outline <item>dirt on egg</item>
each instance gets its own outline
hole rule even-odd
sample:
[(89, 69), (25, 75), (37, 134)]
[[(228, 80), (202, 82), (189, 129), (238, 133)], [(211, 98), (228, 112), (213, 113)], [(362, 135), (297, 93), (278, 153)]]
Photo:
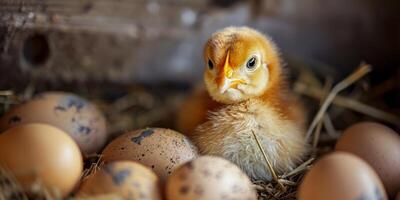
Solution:
[(155, 173), (146, 167), (138, 163), (130, 161), (115, 161), (107, 164), (99, 170), (85, 179), (80, 188), (78, 196), (82, 197), (105, 194), (118, 194), (125, 199), (140, 200), (161, 200), (161, 194), (159, 186), (159, 180)]
[(168, 179), (166, 187), (166, 194), (167, 200), (189, 200), (212, 199), (218, 200), (229, 199), (256, 200), (256, 192), (248, 176), (238, 167), (229, 161), (219, 157), (209, 156), (202, 156), (185, 164), (177, 169)]
[(120, 136), (107, 145), (102, 154), (102, 158), (105, 163), (117, 160), (130, 160), (138, 162), (152, 169), (160, 178), (163, 181), (180, 165), (197, 157), (198, 155), (197, 149), (187, 137), (173, 130), (161, 128), (147, 128), (126, 133)]
[(24, 124), (33, 123), (43, 123), (52, 125), (61, 129), (68, 133), (78, 144), (84, 155), (87, 155), (99, 151), (103, 146), (107, 138), (106, 122), (103, 115), (94, 104), (72, 93), (58, 92), (46, 92), (37, 95), (30, 100), (14, 107), (1, 118), (0, 123), (0, 130), (4, 131), (12, 127)]

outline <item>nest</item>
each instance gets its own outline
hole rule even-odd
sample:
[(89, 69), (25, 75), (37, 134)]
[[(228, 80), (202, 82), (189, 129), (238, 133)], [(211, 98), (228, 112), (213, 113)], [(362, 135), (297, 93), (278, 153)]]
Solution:
[[(381, 122), (393, 127), (400, 124), (400, 118), (386, 110), (390, 108), (379, 101), (385, 92), (393, 89), (397, 85), (389, 83), (396, 82), (396, 75), (380, 84), (372, 86), (369, 82), (367, 74), (371, 71), (372, 67), (363, 63), (356, 70), (343, 80), (334, 85), (333, 77), (326, 74), (322, 79), (308, 68), (300, 68), (297, 75), (298, 79), (294, 81), (293, 86), (294, 91), (303, 97), (304, 101), (314, 114), (306, 135), (307, 139), (314, 149), (305, 161), (296, 168), (284, 174), (275, 174), (264, 152), (265, 166), (274, 174), (272, 182), (254, 181), (254, 186), (257, 190), (259, 199), (271, 199), (286, 200), (295, 199), (298, 186), (306, 172), (310, 169), (317, 158), (331, 151), (344, 128), (358, 121), (373, 120)], [(180, 104), (185, 98), (186, 91), (178, 89), (169, 89), (167, 93), (163, 88), (152, 88), (136, 86), (121, 89), (120, 86), (117, 93), (113, 87), (111, 94), (104, 89), (92, 92), (71, 90), (74, 92), (89, 99), (100, 107), (108, 119), (111, 136), (110, 140), (125, 131), (150, 126), (156, 126), (174, 128), (171, 114), (176, 112)], [(3, 167), (0, 171), (0, 200), (7, 199), (29, 199), (23, 192), (13, 176)], [(31, 98), (33, 94), (40, 90), (33, 83), (17, 94), (12, 91), (0, 91), (0, 113), (8, 110), (11, 105)], [(86, 163), (86, 169), (82, 175), (82, 180), (99, 168), (99, 155), (93, 155)], [(33, 195), (45, 199), (61, 199), (58, 195), (39, 185), (34, 187)], [(86, 198), (85, 199), (115, 199), (118, 197), (111, 194), (102, 196)], [(258, 144), (258, 137), (253, 134), (255, 140)], [(260, 145), (260, 151), (264, 151)]]

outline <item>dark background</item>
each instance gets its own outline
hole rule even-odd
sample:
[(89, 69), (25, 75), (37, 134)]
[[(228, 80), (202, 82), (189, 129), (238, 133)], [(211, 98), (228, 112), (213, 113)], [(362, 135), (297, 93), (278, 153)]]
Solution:
[(220, 28), (232, 25), (245, 25), (256, 28), (270, 35), (280, 48), (287, 64), (300, 62), (320, 73), (340, 77), (352, 71), (362, 60), (374, 65), (374, 79), (378, 82), (399, 71), (400, 57), (400, 2), (396, 0), (337, 0), (333, 1), (315, 0), (255, 0), (251, 1), (205, 0), (186, 1), (182, 0), (121, 0), (117, 1), (73, 0), (69, 1), (55, 0), (34, 1), (30, 0), (0, 0), (0, 88), (5, 89), (14, 88), (32, 81), (49, 81), (55, 83), (88, 82), (101, 83), (108, 82), (121, 84), (138, 83), (156, 84), (166, 82), (189, 84), (201, 80), (203, 64), (201, 58), (203, 44), (209, 35)]

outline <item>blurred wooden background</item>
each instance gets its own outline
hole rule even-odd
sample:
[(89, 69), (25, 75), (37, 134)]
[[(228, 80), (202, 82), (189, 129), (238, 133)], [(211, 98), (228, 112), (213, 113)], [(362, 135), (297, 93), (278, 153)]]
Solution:
[[(0, 0), (0, 89), (5, 89), (34, 80), (43, 80), (53, 82), (108, 82), (121, 84), (173, 82), (178, 83), (191, 83), (201, 80), (203, 63), (201, 57), (203, 44), (209, 35), (218, 29), (231, 25), (248, 25), (267, 33), (276, 41), (288, 63), (299, 62), (308, 63), (317, 70), (330, 70), (338, 76), (348, 73), (363, 60), (375, 66), (376, 74), (390, 74), (400, 70), (400, 0), (337, 0), (333, 1), (315, 0), (254, 0), (250, 1), (206, 0), (77, 0)], [(334, 67), (323, 69), (312, 64), (318, 62)]]

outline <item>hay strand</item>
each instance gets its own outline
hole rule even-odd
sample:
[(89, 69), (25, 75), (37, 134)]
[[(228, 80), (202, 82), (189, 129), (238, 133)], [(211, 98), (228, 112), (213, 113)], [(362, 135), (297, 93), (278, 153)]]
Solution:
[(19, 184), (16, 179), (15, 176), (2, 166), (1, 168), (0, 166), (0, 200), (6, 200), (10, 199), (21, 200), (28, 200), (28, 198)]
[[(321, 98), (319, 103), (321, 107), (323, 105), (324, 101), (323, 101), (329, 93), (333, 84), (333, 79), (329, 77), (327, 77), (325, 82), (323, 90), (324, 98)], [(315, 150), (318, 145), (319, 139), (323, 125), (323, 121), (319, 121), (319, 122), (315, 130), (314, 135), (313, 141), (312, 144), (313, 149)], [(323, 114), (326, 115), (326, 114), (327, 113)]]
[(4, 91), (0, 91), (0, 96), (13, 96), (14, 94), (15, 93), (11, 90), (2, 90)]
[(279, 186), (282, 190), (282, 191), (286, 191), (286, 189), (284, 185), (279, 181), (278, 177), (275, 172), (269, 159), (267, 155), (262, 147), (260, 142), (254, 131), (252, 129), (252, 133), (257, 144), (259, 148), (262, 153), (265, 160), (267, 164), (267, 166), (274, 180), (275, 181), (277, 182)]
[(324, 127), (327, 132), (328, 135), (333, 137), (337, 137), (338, 136), (337, 132), (329, 115), (330, 114), (325, 114), (323, 120)]
[[(393, 124), (400, 124), (400, 118), (397, 116), (392, 114), (376, 108), (350, 98), (338, 95), (333, 99), (332, 103), (335, 105), (340, 106), (347, 109), (355, 111), (374, 118)], [(317, 99), (322, 99), (323, 97), (323, 91), (317, 88), (300, 83), (296, 83), (295, 89), (298, 93)]]
[(309, 159), (290, 172), (286, 174), (285, 174), (280, 178), (284, 179), (294, 176), (295, 176), (307, 170), (308, 170), (309, 166), (315, 159), (316, 158), (311, 158)]
[(362, 63), (360, 67), (353, 73), (349, 76), (334, 86), (317, 113), (312, 122), (307, 132), (306, 136), (306, 140), (308, 141), (312, 133), (318, 124), (321, 120), (324, 114), (327, 110), (329, 106), (332, 102), (338, 93), (354, 83), (355, 82), (371, 71), (371, 66), (367, 64)]

